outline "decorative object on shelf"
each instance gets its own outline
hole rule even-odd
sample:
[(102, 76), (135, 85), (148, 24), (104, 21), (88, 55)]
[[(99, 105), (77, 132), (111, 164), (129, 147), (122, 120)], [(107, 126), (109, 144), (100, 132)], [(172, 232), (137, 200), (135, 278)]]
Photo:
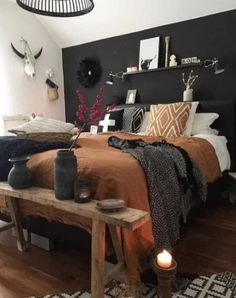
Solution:
[(124, 200), (118, 199), (105, 199), (98, 202), (97, 203), (97, 208), (102, 211), (107, 212), (116, 212), (125, 207), (125, 203)]
[(169, 55), (170, 41), (170, 36), (165, 36), (165, 67), (168, 67)]
[(131, 70), (132, 68), (132, 72), (134, 72), (138, 71), (138, 67), (136, 66), (132, 66)]
[[(158, 283), (157, 290), (157, 297), (167, 298), (171, 298), (172, 296), (172, 282), (173, 278), (176, 273), (177, 269), (177, 264), (176, 262), (168, 252), (169, 256), (164, 258), (161, 263), (161, 265), (155, 258), (152, 263), (152, 267), (157, 276)], [(163, 264), (167, 264), (168, 262), (168, 268), (167, 266), (163, 266)], [(158, 258), (159, 254), (157, 257)]]
[(131, 67), (127, 67), (127, 72), (133, 72), (138, 71), (138, 70), (137, 66), (133, 66)]
[(128, 90), (126, 100), (126, 104), (133, 104), (135, 103), (135, 99), (137, 94), (137, 89), (130, 89), (132, 90)]
[(91, 199), (91, 184), (89, 180), (84, 178), (81, 178), (78, 176), (74, 183), (74, 198), (75, 202), (81, 203), (85, 203), (90, 201)]
[(118, 72), (114, 74), (113, 75), (112, 70), (109, 74), (109, 78), (106, 82), (107, 85), (113, 85), (114, 83), (114, 78), (118, 78), (123, 80), (124, 76), (123, 77), (124, 72), (122, 71)]
[(94, 6), (93, 0), (85, 0), (87, 1), (80, 0), (66, 0), (68, 1), (62, 0), (30, 0), (32, 1), (26, 0), (16, 0), (17, 4), (22, 8), (33, 13), (43, 15), (55, 17), (71, 17), (83, 15), (88, 13), (93, 10)]
[(177, 69), (192, 68), (199, 67), (202, 65), (199, 63), (194, 63), (190, 64), (180, 64), (174, 67), (161, 67), (159, 68), (141, 71), (132, 72), (126, 73), (128, 72), (122, 74), (125, 80), (126, 76), (137, 75), (149, 73), (152, 73), (166, 71), (173, 71)]
[(74, 184), (75, 180), (77, 177), (77, 161), (73, 151), (70, 149), (68, 150), (58, 150), (56, 160), (55, 158), (54, 173), (54, 181), (55, 197), (60, 200), (66, 200), (70, 199), (70, 200), (74, 198)]
[(32, 175), (31, 171), (27, 166), (27, 162), (29, 161), (29, 157), (13, 157), (15, 158), (10, 158), (9, 161), (13, 166), (8, 175), (8, 181), (9, 185), (16, 189), (23, 189), (32, 186)]
[(217, 58), (212, 58), (214, 59), (210, 59), (204, 60), (201, 64), (202, 66), (206, 68), (212, 67), (214, 70), (214, 74), (219, 74), (225, 71), (224, 67), (222, 66)]
[(143, 40), (140, 41), (140, 45), (139, 62), (139, 70), (144, 70), (153, 69), (158, 67), (159, 51), (159, 49), (160, 37), (153, 37), (155, 38), (151, 38)]
[(170, 57), (169, 66), (170, 67), (177, 66), (176, 55), (172, 54)]
[(193, 89), (191, 89), (192, 86), (195, 81), (198, 77), (198, 75), (193, 75), (193, 70), (191, 70), (189, 74), (187, 79), (185, 79), (185, 73), (182, 73), (182, 80), (186, 88), (186, 89), (183, 94), (183, 101), (192, 101), (193, 99)]
[(42, 47), (36, 55), (33, 55), (28, 43), (22, 36), (20, 40), (24, 45), (24, 54), (23, 54), (16, 49), (11, 42), (11, 46), (13, 50), (16, 54), (18, 56), (22, 59), (24, 59), (24, 63), (25, 65), (24, 69), (26, 74), (32, 78), (36, 77), (35, 76), (35, 70), (36, 60), (41, 56), (43, 48)]
[(102, 69), (100, 64), (98, 60), (92, 59), (87, 58), (85, 59), (84, 59), (80, 62), (77, 73), (77, 78), (80, 83), (86, 88), (90, 88), (94, 86), (100, 80)]
[(199, 57), (194, 56), (196, 57), (192, 57), (182, 58), (181, 60), (181, 64), (193, 64), (194, 63), (199, 64), (200, 63), (200, 59), (197, 58)]
[(198, 57), (192, 57), (192, 63), (200, 63), (201, 62), (199, 58), (198, 60)]
[(105, 108), (102, 108), (102, 104), (104, 103), (104, 94), (105, 86), (101, 87), (97, 96), (95, 102), (89, 110), (85, 101), (85, 96), (81, 90), (76, 90), (76, 94), (79, 102), (78, 109), (76, 113), (77, 121), (77, 126), (79, 129), (83, 129), (88, 125), (94, 125), (98, 126), (99, 122), (104, 116), (106, 113), (114, 109), (115, 105), (113, 104)]

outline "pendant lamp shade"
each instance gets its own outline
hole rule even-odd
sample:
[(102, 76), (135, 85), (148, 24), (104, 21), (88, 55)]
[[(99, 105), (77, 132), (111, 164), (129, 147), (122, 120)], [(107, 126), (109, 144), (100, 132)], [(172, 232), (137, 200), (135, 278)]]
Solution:
[(33, 13), (49, 16), (58, 17), (70, 17), (83, 15), (89, 13), (94, 7), (94, 5), (93, 0), (16, 0), (17, 4), (22, 8)]

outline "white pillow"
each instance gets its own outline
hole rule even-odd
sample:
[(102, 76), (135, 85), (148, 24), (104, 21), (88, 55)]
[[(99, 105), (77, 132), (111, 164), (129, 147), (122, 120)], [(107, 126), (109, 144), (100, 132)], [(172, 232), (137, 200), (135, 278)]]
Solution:
[(41, 117), (37, 117), (32, 120), (26, 123), (16, 127), (14, 130), (18, 130), (23, 131), (26, 133), (48, 132), (57, 132), (61, 133), (65, 132), (69, 132), (75, 127), (73, 124), (64, 122), (63, 121), (47, 118)]
[(149, 120), (150, 112), (145, 112), (142, 123), (138, 132), (139, 133), (143, 133), (145, 132), (148, 125)]
[(184, 136), (190, 136), (192, 131), (194, 119), (199, 102), (190, 102), (191, 104), (191, 108), (190, 112), (189, 117), (186, 123), (186, 127), (183, 133)]
[(219, 131), (210, 127), (210, 125), (212, 125), (215, 120), (219, 118), (219, 114), (215, 113), (196, 113), (194, 117), (193, 125), (191, 135), (202, 134), (213, 134), (218, 135)]

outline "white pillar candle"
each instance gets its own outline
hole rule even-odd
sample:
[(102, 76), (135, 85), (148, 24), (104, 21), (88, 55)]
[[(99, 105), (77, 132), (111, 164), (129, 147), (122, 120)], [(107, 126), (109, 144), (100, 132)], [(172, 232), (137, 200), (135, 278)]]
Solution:
[(164, 250), (162, 252), (157, 255), (157, 262), (160, 267), (165, 268), (169, 268), (171, 265), (172, 261), (172, 257), (170, 253), (168, 251)]

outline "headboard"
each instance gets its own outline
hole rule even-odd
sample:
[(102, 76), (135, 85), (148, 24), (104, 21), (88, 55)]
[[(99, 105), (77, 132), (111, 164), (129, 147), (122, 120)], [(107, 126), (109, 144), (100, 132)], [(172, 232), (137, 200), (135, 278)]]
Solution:
[[(212, 127), (219, 129), (220, 135), (224, 135), (228, 141), (228, 147), (231, 159), (231, 171), (236, 171), (236, 101), (231, 101), (220, 101), (200, 101), (198, 107), (197, 112), (204, 112), (202, 113), (213, 112), (218, 113), (220, 116), (215, 122)], [(148, 111), (151, 104), (140, 104), (139, 103), (132, 105), (124, 105), (118, 106), (122, 108), (130, 106), (135, 106), (146, 107)]]

